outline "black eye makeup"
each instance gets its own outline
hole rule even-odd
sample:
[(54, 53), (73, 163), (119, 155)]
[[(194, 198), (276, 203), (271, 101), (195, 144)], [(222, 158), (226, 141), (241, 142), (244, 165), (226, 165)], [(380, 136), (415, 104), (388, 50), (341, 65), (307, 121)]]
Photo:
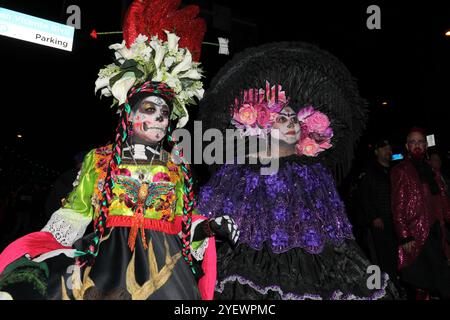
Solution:
[(164, 117), (168, 117), (169, 115), (169, 108), (165, 105), (161, 107), (161, 113)]
[(288, 120), (288, 118), (284, 116), (279, 116), (278, 118), (277, 116), (276, 122), (279, 123), (286, 123)]
[(295, 113), (280, 113), (280, 114), (276, 120), (277, 123), (285, 123), (288, 121), (290, 121), (295, 124), (299, 122), (297, 117)]

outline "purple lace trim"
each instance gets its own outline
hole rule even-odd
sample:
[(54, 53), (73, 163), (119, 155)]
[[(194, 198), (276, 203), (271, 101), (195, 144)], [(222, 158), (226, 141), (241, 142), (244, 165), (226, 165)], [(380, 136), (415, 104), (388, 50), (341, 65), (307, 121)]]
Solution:
[[(261, 294), (265, 295), (271, 290), (279, 293), (282, 300), (304, 300), (308, 299), (313, 300), (325, 300), (321, 295), (315, 294), (307, 293), (300, 295), (288, 292), (286, 293), (277, 285), (273, 285), (262, 287), (247, 279), (243, 277), (237, 275), (233, 275), (227, 277), (220, 282), (216, 282), (216, 286), (215, 291), (221, 293), (223, 292), (226, 283), (238, 281), (242, 285), (247, 285), (249, 286)], [(339, 290), (334, 291), (329, 300), (376, 300), (380, 299), (386, 295), (386, 288), (388, 284), (389, 280), (389, 275), (383, 272), (383, 286), (368, 297), (359, 297), (353, 294), (344, 294)]]
[(316, 254), (320, 253), (327, 242), (337, 245), (342, 244), (345, 239), (353, 239), (352, 228), (345, 211), (344, 205), (337, 192), (333, 178), (327, 169), (320, 164), (305, 165), (294, 163), (285, 162), (280, 164), (279, 171), (275, 174), (267, 176), (260, 175), (260, 171), (245, 165), (224, 165), (219, 170), (202, 189), (199, 195), (199, 212), (209, 218), (225, 215), (233, 217), (240, 229), (240, 242), (244, 243), (257, 250), (261, 250), (265, 241), (271, 244), (272, 252), (281, 253), (296, 247), (302, 248), (309, 253)]

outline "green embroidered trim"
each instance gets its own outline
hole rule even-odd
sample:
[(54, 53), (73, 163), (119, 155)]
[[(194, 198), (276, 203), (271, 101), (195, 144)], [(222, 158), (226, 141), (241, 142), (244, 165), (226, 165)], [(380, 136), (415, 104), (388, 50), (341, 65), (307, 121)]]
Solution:
[(46, 277), (49, 277), (49, 272), (47, 264), (43, 262), (40, 263), (32, 261), (25, 257), (21, 257), (10, 264), (6, 267), (2, 273), (2, 275), (5, 275), (19, 268), (26, 267), (38, 268), (42, 270), (45, 274)]
[(28, 283), (33, 285), (34, 289), (42, 295), (45, 296), (47, 292), (47, 280), (49, 276), (49, 272), (48, 267), (46, 263), (38, 263), (31, 261), (24, 257), (17, 260), (8, 266), (4, 271), (0, 277), (0, 290), (8, 286), (20, 283)]

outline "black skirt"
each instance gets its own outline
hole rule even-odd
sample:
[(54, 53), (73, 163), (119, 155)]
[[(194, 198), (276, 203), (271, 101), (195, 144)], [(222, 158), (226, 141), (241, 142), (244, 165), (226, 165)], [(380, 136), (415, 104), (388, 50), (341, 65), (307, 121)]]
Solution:
[[(181, 256), (181, 241), (178, 236), (150, 230), (145, 230), (147, 241), (150, 245), (146, 251), (143, 247), (139, 232), (134, 253), (130, 251), (127, 243), (130, 228), (116, 227), (107, 230), (105, 236), (100, 245), (100, 250), (93, 266), (78, 268), (74, 266), (75, 260), (62, 254), (44, 261), (33, 267), (30, 263), (26, 263), (26, 270), (20, 267), (5, 275), (13, 280), (0, 290), (10, 293), (14, 299), (54, 299), (77, 300), (121, 299), (128, 300), (194, 300), (201, 299), (196, 280), (189, 268)], [(31, 270), (36, 273), (36, 278), (16, 277), (18, 273)]]
[(317, 300), (326, 299), (392, 299), (398, 296), (396, 290), (390, 281), (387, 274), (380, 273), (379, 284), (372, 282), (370, 276), (375, 273), (368, 268), (370, 264), (354, 241), (349, 240), (340, 246), (327, 245), (320, 254), (310, 254), (298, 247), (281, 254), (274, 254), (266, 243), (262, 250), (256, 250), (244, 244), (240, 245), (233, 251), (226, 243), (218, 247), (218, 279), (216, 287), (215, 298), (222, 300), (242, 299), (261, 300), (271, 299), (275, 300), (282, 299), (304, 300), (311, 299)]

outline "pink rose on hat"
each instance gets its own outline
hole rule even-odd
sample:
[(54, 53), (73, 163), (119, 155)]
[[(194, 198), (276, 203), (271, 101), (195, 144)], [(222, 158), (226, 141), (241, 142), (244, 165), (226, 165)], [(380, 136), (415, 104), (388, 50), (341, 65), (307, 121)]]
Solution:
[(239, 123), (245, 125), (252, 126), (256, 123), (257, 119), (257, 114), (258, 114), (254, 107), (250, 104), (244, 104), (239, 110), (234, 113), (233, 119), (235, 120)]
[(297, 152), (299, 155), (303, 155), (311, 157), (315, 157), (321, 150), (321, 149), (317, 143), (313, 139), (309, 138), (305, 138), (305, 139), (299, 141), (299, 142), (296, 146)]

